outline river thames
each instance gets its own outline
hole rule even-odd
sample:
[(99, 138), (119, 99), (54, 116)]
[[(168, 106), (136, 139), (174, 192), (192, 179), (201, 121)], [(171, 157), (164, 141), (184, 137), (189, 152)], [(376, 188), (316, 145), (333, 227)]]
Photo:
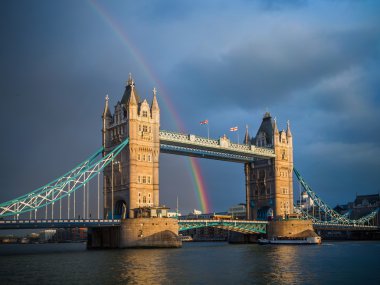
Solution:
[(181, 249), (137, 249), (115, 250), (86, 250), (85, 244), (39, 244), (17, 245), (0, 245), (0, 284), (158, 284), (377, 284), (380, 279), (380, 242), (325, 242), (319, 246), (262, 246), (255, 244), (244, 244), (234, 245), (222, 242), (212, 242), (198, 243), (185, 243)]

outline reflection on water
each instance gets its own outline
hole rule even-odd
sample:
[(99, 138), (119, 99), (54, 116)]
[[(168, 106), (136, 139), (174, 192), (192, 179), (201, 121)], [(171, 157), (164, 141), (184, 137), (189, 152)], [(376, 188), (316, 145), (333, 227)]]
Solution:
[(266, 261), (270, 264), (271, 272), (264, 278), (268, 281), (272, 280), (275, 282), (284, 282), (290, 284), (294, 284), (298, 278), (297, 277), (300, 271), (300, 265), (297, 259), (297, 249), (293, 246), (273, 246), (269, 249), (270, 251), (266, 256)]
[[(119, 281), (127, 283), (142, 284), (168, 284), (170, 281), (167, 275), (169, 263), (168, 257), (171, 253), (169, 250), (156, 249), (158, 250), (126, 250), (122, 252), (120, 263), (121, 268), (120, 269)], [(170, 250), (176, 250), (175, 248)]]
[(344, 284), (361, 284), (363, 279), (368, 284), (375, 284), (380, 278), (380, 267), (378, 261), (380, 254), (380, 242), (341, 242), (326, 244), (319, 246), (262, 246), (253, 244), (231, 245), (224, 243), (185, 243), (182, 249), (173, 249), (86, 250), (84, 244), (19, 245), (0, 245), (0, 284), (134, 284)]

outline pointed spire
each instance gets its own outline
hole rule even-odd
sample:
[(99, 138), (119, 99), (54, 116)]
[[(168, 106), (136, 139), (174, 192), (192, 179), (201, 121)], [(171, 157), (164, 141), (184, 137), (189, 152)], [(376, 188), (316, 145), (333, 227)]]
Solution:
[(157, 99), (157, 95), (156, 97), (157, 91), (155, 87), (154, 87), (152, 91), (153, 91), (153, 98), (152, 102), (151, 107), (152, 110), (156, 110), (159, 109)]
[(131, 86), (130, 97), (129, 95), (128, 105), (137, 105), (137, 102), (134, 90), (134, 85), (133, 80), (131, 85), (129, 86)]
[(290, 128), (290, 122), (288, 119), (287, 123), (287, 127), (286, 132), (287, 137), (291, 137), (292, 136)]
[(102, 118), (103, 116), (103, 118), (110, 117), (111, 119), (112, 115), (109, 109), (109, 98), (108, 93), (105, 98), (105, 106), (103, 114)]
[(274, 121), (273, 125), (274, 133), (277, 134), (279, 133), (279, 130), (278, 130), (276, 117), (275, 116), (273, 123)]
[(129, 73), (129, 77), (127, 83), (127, 85), (132, 85), (133, 83), (132, 75), (133, 74)]
[(246, 130), (244, 139), (244, 143), (248, 145), (250, 144), (250, 140), (248, 128), (248, 125), (246, 125)]
[[(127, 84), (126, 89), (125, 95), (123, 97), (122, 102), (124, 101), (124, 98), (126, 94), (127, 96), (127, 104), (130, 105), (137, 105), (137, 104), (139, 101), (138, 97), (136, 97), (135, 87), (135, 83), (132, 77), (132, 75), (130, 72)], [(129, 93), (130, 91), (130, 94), (127, 93)], [(128, 91), (129, 89), (129, 92)]]

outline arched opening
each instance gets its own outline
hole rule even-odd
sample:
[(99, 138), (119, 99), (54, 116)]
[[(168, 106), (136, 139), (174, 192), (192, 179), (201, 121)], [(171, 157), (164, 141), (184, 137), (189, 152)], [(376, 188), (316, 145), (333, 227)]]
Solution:
[(115, 203), (114, 217), (116, 219), (125, 219), (127, 215), (127, 205), (125, 201), (124, 200), (120, 200)]
[(257, 220), (268, 220), (273, 218), (273, 210), (272, 208), (268, 206), (265, 206), (258, 209), (257, 214)]

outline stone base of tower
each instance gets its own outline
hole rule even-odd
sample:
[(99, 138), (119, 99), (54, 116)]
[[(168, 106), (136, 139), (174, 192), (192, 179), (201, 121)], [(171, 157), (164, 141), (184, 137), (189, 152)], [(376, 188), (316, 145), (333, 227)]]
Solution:
[(117, 227), (107, 228), (93, 228), (88, 230), (88, 239), (87, 248), (91, 249), (98, 248), (178, 248), (182, 246), (182, 242), (178, 235), (178, 221), (170, 218), (137, 218), (122, 220), (121, 225)]
[(290, 220), (285, 220), (271, 221), (268, 223), (267, 230), (267, 235), (270, 240), (273, 237), (280, 237), (278, 236), (287, 237), (295, 237), (302, 233), (315, 233), (313, 227), (312, 221), (310, 220), (288, 219)]
[(120, 229), (120, 235), (119, 248), (132, 248), (130, 247), (139, 248), (177, 248), (182, 246), (182, 242), (178, 235), (178, 230), (179, 228), (177, 220), (169, 218), (136, 218), (134, 219), (129, 219), (123, 220)]

